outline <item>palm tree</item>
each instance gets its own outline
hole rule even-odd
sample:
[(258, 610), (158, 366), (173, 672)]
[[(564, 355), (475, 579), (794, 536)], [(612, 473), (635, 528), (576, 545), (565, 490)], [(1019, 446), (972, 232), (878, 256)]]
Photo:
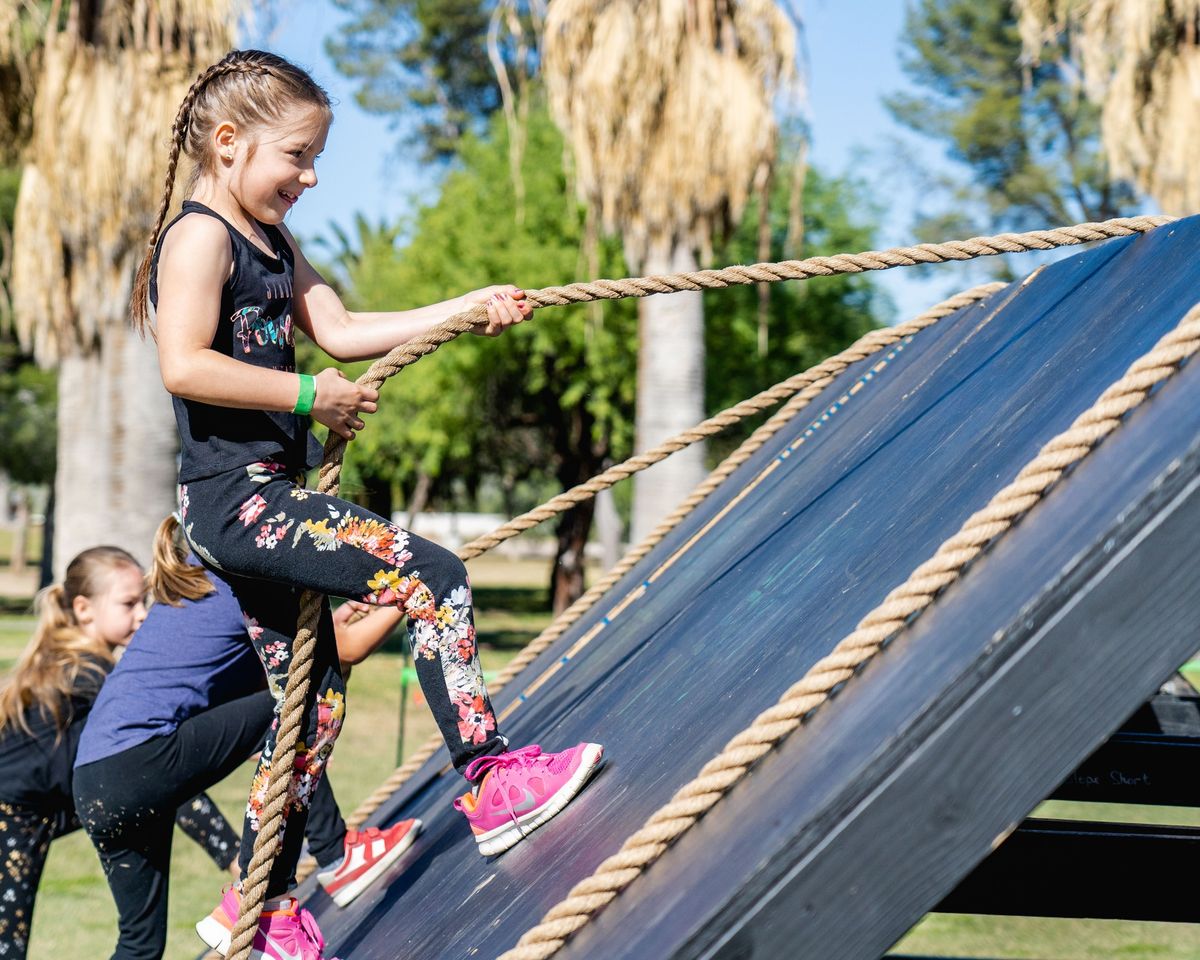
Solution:
[[(774, 161), (776, 140), (774, 97), (794, 74), (795, 32), (788, 14), (771, 0), (553, 0), (545, 24), (543, 70), (556, 120), (572, 147), (577, 190), (603, 229), (621, 234), (629, 269), (650, 274), (696, 270), (698, 253), (708, 255), (713, 239), (740, 218), (753, 187), (764, 182)], [(640, 300), (636, 446), (641, 451), (704, 419), (704, 332), (701, 294), (687, 292)], [(704, 451), (698, 444), (635, 478), (633, 536), (639, 540), (705, 476)]]
[(155, 526), (173, 506), (176, 441), (170, 403), (159, 378), (154, 347), (133, 334), (127, 321), (132, 281), (159, 204), (167, 154), (166, 136), (181, 98), (197, 73), (231, 46), (235, 0), (57, 0), (48, 6), (41, 43), (31, 130), (15, 217), (12, 295), (18, 334), (40, 363), (59, 367), (55, 546), (56, 572), (79, 550), (100, 542), (117, 543), (146, 558)]
[(1027, 57), (1036, 58), (1047, 38), (1067, 29), (1088, 96), (1102, 106), (1102, 135), (1105, 149), (1114, 177), (1130, 179), (1168, 211), (1181, 214), (1200, 211), (1200, 170), (1194, 160), (1200, 136), (1200, 0), (1016, 0)]

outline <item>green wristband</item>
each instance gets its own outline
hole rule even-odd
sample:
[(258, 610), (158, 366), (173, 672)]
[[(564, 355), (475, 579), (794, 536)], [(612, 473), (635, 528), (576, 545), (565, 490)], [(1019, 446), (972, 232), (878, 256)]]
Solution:
[(315, 376), (306, 374), (299, 374), (299, 391), (298, 398), (292, 412), (302, 416), (310, 415), (315, 401), (316, 393)]

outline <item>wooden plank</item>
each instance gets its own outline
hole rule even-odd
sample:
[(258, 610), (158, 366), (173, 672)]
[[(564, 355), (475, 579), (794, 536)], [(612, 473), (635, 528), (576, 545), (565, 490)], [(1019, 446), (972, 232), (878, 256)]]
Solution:
[(1041, 820), (1029, 820), (1025, 823), (934, 908), (939, 912), (1195, 923), (1200, 920), (1200, 906), (1190, 865), (1200, 861), (1200, 828)]
[[(644, 876), (568, 944), (562, 957), (647, 956), (765, 956), (777, 951), (811, 956), (878, 956), (939, 899), (1152, 692), (1190, 653), (1200, 629), (1194, 604), (1163, 605), (1142, 624), (1138, 604), (1155, 602), (1141, 584), (1191, 593), (1172, 568), (1166, 583), (1154, 562), (1139, 571), (1122, 598), (1133, 605), (1119, 611), (1088, 605), (1096, 618), (1084, 635), (1025, 650), (1031, 636), (1064, 614), (1086, 583), (1153, 520), (1148, 491), (1173, 491), (1196, 463), (1178, 461), (1200, 435), (1200, 381), (1190, 368), (1136, 415), (909, 630), (738, 786)], [(923, 521), (942, 526), (959, 514), (958, 491), (933, 483), (912, 495), (925, 497), (926, 513), (915, 523), (901, 508), (928, 461), (913, 460), (908, 469), (875, 453), (870, 483), (890, 474), (892, 485), (866, 492), (861, 470), (839, 482), (838, 513), (862, 499), (868, 513), (893, 512), (889, 540), (867, 539), (865, 559), (927, 534)], [(1043, 328), (1063, 331), (1096, 314), (1115, 324), (1127, 309), (1143, 331), (1185, 311), (1188, 293), (1145, 287), (1149, 263), (1109, 266), (1105, 282), (1061, 301), (1042, 319)], [(977, 464), (994, 443), (1002, 449), (1020, 425), (1006, 421), (1001, 435), (981, 434), (971, 419), (973, 397), (937, 384), (934, 373), (906, 370), (904, 403), (922, 403), (914, 378), (947, 397), (944, 443), (971, 442)], [(856, 602), (860, 569), (836, 543), (854, 524), (844, 522), (821, 540), (822, 570), (841, 577), (842, 593), (831, 601), (839, 615)], [(966, 736), (955, 740), (956, 711), (1031, 656), (1041, 660), (1016, 683), (1005, 682), (985, 723), (965, 723)], [(776, 672), (776, 651), (821, 635), (827, 609), (806, 607), (772, 644), (760, 668), (762, 677)], [(1076, 367), (1065, 362), (1044, 372), (1080, 388)], [(924, 774), (897, 793), (884, 793), (918, 761)], [(1145, 293), (1105, 314), (1115, 290)], [(806, 881), (800, 896), (780, 895), (797, 875)], [(1173, 559), (1188, 569), (1190, 545), (1183, 545)], [(903, 436), (915, 458), (917, 438)], [(1043, 698), (1062, 709), (1045, 714)]]
[[(874, 788), (827, 830), (821, 843), (783, 851), (778, 861), (765, 867), (760, 883), (745, 887), (709, 927), (709, 937), (696, 937), (674, 957), (767, 958), (784, 950), (836, 960), (879, 956), (1007, 834), (1015, 811), (1025, 812), (1045, 793), (1048, 771), (1067, 769), (1094, 744), (1094, 730), (1113, 728), (1189, 653), (1200, 626), (1189, 559), (1200, 539), (1200, 449), (1197, 445), (1107, 537), (1100, 538), (1075, 571), (991, 643), (964, 684), (969, 693), (938, 703), (914, 730), (901, 736), (873, 773)], [(1061, 678), (1071, 676), (1069, 692)]]
[(1119, 732), (1107, 741), (1057, 788), (1049, 799), (1094, 802), (1182, 806), (1200, 806), (1200, 739), (1160, 734)]

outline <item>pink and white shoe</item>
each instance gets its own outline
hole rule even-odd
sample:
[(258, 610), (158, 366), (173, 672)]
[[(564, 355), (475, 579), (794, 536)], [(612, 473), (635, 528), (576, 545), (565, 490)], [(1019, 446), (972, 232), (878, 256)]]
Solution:
[(593, 743), (582, 743), (555, 754), (543, 754), (538, 745), (531, 745), (512, 752), (478, 758), (463, 771), (470, 781), (483, 774), (477, 792), (470, 792), (454, 800), (454, 806), (467, 817), (482, 856), (492, 856), (508, 849), (560, 812), (583, 787), (598, 768), (603, 754), (603, 746)]
[(421, 830), (421, 820), (407, 819), (382, 830), (373, 826), (364, 831), (348, 830), (345, 839), (345, 853), (341, 862), (335, 867), (317, 874), (318, 880), (339, 907), (347, 905), (361, 893), (410, 847)]
[[(289, 897), (281, 908), (262, 913), (249, 956), (250, 960), (337, 960), (323, 956), (324, 941), (316, 922), (309, 911), (298, 908), (298, 900)], [(223, 956), (227, 956), (240, 907), (238, 890), (232, 886), (226, 890), (222, 900), (209, 916), (196, 924), (197, 933), (208, 946)]]

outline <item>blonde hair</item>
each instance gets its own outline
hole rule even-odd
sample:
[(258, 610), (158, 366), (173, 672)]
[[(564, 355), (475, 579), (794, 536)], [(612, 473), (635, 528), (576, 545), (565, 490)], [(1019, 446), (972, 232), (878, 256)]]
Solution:
[(219, 123), (228, 120), (247, 130), (279, 123), (296, 106), (311, 106), (322, 113), (326, 124), (332, 120), (332, 106), (328, 94), (303, 70), (278, 55), (258, 50), (235, 50), (200, 74), (185, 95), (174, 122), (164, 192), (145, 256), (138, 269), (132, 296), (132, 323), (143, 337), (149, 321), (148, 299), (152, 261), (170, 206), (181, 152), (195, 162), (185, 192), (189, 197), (201, 175), (215, 172), (216, 160), (210, 148), (210, 136)]
[(187, 549), (182, 541), (179, 522), (174, 515), (169, 515), (160, 525), (155, 535), (152, 564), (147, 580), (153, 602), (179, 606), (183, 600), (195, 601), (216, 591), (202, 567), (187, 562)]
[(76, 597), (95, 598), (107, 588), (109, 575), (126, 565), (140, 571), (140, 564), (131, 554), (116, 546), (99, 546), (82, 552), (70, 562), (62, 584), (53, 584), (40, 592), (34, 602), (38, 620), (33, 636), (10, 675), (0, 688), (0, 734), (10, 727), (16, 727), (33, 736), (28, 714), (36, 709), (44, 719), (52, 720), (60, 738), (72, 719), (71, 699), (73, 695), (97, 691), (115, 659), (108, 644), (85, 633), (75, 618), (73, 604)]

